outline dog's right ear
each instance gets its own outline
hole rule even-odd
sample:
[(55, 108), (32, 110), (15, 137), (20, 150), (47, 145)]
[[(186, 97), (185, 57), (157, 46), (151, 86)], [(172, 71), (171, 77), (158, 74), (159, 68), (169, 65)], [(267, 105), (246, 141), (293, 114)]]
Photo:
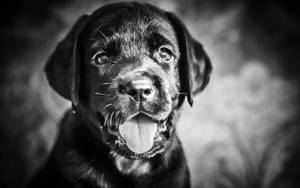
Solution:
[(53, 87), (56, 92), (68, 100), (72, 101), (72, 104), (76, 106), (78, 104), (78, 100), (80, 80), (80, 61), (77, 43), (78, 37), (81, 32), (89, 19), (89, 16), (85, 15), (80, 17), (73, 27), (66, 36), (57, 46), (55, 50), (50, 57), (45, 67), (46, 76), (47, 76), (49, 84)]

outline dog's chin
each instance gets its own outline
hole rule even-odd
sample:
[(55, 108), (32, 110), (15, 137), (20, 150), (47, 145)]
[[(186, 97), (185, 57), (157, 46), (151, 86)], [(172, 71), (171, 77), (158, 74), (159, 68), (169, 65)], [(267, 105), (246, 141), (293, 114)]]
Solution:
[(172, 136), (172, 132), (170, 122), (171, 112), (167, 118), (159, 120), (155, 118), (149, 114), (142, 112), (131, 115), (126, 121), (121, 124), (117, 126), (104, 126), (103, 130), (104, 132), (104, 139), (105, 143), (109, 146), (113, 153), (132, 159), (148, 159), (153, 157), (159, 154), (164, 152), (167, 148), (170, 142), (170, 137)]

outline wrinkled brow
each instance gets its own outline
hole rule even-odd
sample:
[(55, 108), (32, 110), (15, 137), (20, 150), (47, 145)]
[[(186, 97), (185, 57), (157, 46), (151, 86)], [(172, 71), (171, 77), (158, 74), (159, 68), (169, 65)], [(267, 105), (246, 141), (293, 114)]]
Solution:
[(175, 48), (172, 42), (168, 39), (159, 33), (153, 33), (149, 36), (148, 40), (148, 44), (151, 49), (157, 49), (162, 45), (170, 45), (174, 48)]

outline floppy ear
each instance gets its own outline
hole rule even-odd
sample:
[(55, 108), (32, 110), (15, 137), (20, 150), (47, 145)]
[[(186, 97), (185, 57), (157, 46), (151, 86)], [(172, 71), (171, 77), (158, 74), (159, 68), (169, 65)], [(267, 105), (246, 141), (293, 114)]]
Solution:
[[(192, 107), (193, 101), (193, 97), (204, 89), (208, 83), (210, 78), (210, 74), (212, 70), (212, 66), (210, 60), (208, 56), (204, 50), (201, 44), (193, 38), (183, 23), (178, 17), (171, 13), (167, 12), (167, 16), (176, 33), (178, 41), (180, 53), (179, 66), (180, 91), (180, 92), (186, 94), (187, 100)], [(179, 98), (179, 106), (184, 102), (184, 96)]]
[(53, 87), (56, 92), (65, 98), (72, 101), (72, 104), (76, 106), (78, 104), (78, 100), (80, 80), (80, 59), (78, 56), (78, 47), (77, 40), (80, 33), (83, 29), (87, 22), (89, 16), (85, 15), (80, 17), (73, 27), (66, 36), (57, 46), (55, 50), (50, 57), (45, 67), (46, 76), (47, 76), (49, 84)]

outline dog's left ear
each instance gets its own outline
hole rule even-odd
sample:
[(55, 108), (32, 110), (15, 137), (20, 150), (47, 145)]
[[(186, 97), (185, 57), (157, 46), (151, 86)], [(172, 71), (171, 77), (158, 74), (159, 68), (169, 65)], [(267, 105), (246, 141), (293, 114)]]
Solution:
[(55, 91), (63, 97), (71, 101), (73, 105), (77, 106), (78, 102), (79, 89), (80, 81), (80, 59), (78, 51), (78, 44), (77, 42), (79, 35), (88, 21), (89, 16), (85, 15), (78, 19), (78, 20), (66, 36), (58, 45), (46, 64), (45, 69), (46, 74), (49, 83)]
[[(210, 74), (212, 70), (212, 66), (210, 60), (208, 56), (204, 50), (201, 44), (193, 38), (186, 27), (180, 19), (175, 15), (171, 13), (167, 12), (166, 15), (175, 31), (177, 36), (180, 53), (179, 66), (180, 91), (180, 92), (185, 94), (190, 105), (192, 106), (193, 102), (193, 97), (204, 89), (208, 83), (210, 78)], [(184, 96), (179, 98), (179, 106), (184, 102)]]

